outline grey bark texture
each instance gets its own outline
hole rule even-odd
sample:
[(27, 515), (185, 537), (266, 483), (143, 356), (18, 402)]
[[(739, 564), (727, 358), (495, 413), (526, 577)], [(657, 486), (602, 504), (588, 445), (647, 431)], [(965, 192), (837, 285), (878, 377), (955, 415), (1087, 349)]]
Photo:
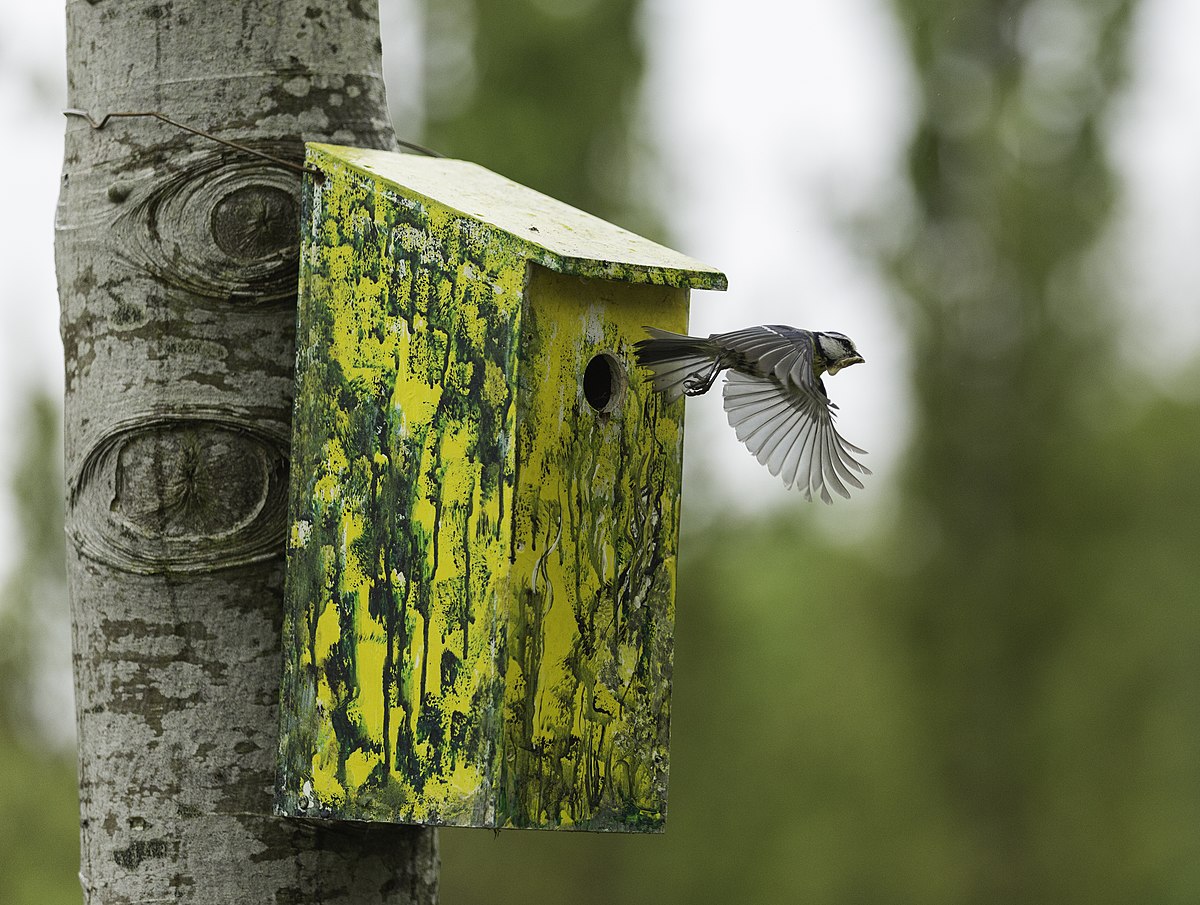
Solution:
[[(56, 243), (66, 374), (67, 515), (80, 751), (82, 881), (87, 903), (430, 903), (436, 901), (438, 857), (432, 829), (307, 822), (271, 817), (277, 726), (287, 463), (292, 398), (299, 174), (149, 119), (114, 120), (97, 132), (75, 117), (67, 125)], [(229, 139), (299, 162), (304, 139), (393, 149), (384, 96), (376, 0), (328, 4), (297, 0), (67, 0), (69, 106), (92, 113), (153, 110)]]

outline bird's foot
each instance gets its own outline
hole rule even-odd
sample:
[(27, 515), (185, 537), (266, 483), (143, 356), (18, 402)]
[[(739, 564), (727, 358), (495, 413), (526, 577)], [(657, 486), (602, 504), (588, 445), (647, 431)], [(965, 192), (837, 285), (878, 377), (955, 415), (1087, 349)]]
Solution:
[(715, 364), (707, 372), (694, 374), (685, 379), (682, 384), (685, 395), (696, 396), (707, 393), (711, 388), (720, 370), (719, 365)]

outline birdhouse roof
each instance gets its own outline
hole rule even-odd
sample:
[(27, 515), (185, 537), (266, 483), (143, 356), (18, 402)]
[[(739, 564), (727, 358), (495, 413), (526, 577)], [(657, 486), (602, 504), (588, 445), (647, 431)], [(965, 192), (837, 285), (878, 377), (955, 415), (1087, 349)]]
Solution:
[(554, 271), (577, 276), (695, 288), (725, 290), (728, 281), (722, 272), (468, 161), (325, 144), (308, 143), (309, 163), (321, 169), (341, 164), (390, 183), (401, 195), (423, 198), (502, 231), (523, 246), (529, 259)]

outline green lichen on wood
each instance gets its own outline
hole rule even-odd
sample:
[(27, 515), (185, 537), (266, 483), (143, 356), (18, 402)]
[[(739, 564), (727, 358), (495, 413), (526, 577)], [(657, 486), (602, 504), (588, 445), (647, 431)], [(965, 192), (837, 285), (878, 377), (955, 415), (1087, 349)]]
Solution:
[[(458, 825), (647, 830), (661, 829), (665, 808), (682, 405), (664, 407), (634, 369), (631, 348), (645, 322), (679, 330), (685, 326), (687, 290), (668, 285), (620, 283), (559, 274), (531, 262), (527, 242), (344, 161), (334, 148), (320, 147), (308, 155), (326, 178), (306, 186), (301, 277), (278, 807), (285, 814)], [(598, 354), (611, 356), (616, 404), (598, 412), (585, 400), (581, 375)]]
[[(680, 406), (661, 412), (659, 396), (632, 369), (631, 344), (643, 335), (641, 325), (651, 319), (679, 330), (685, 327), (684, 291), (652, 286), (587, 281), (537, 268), (531, 275), (521, 343), (522, 384), (518, 399), (518, 481), (513, 533), (516, 549), (511, 572), (502, 795), (510, 822), (521, 827), (558, 823), (596, 828), (659, 829), (665, 816), (682, 424)], [(591, 359), (615, 349), (617, 404), (609, 415), (599, 415), (583, 397), (579, 381)]]
[(372, 149), (311, 145), (315, 149), (394, 185), (403, 185), (406, 196), (447, 207), (503, 236), (516, 255), (559, 273), (624, 282), (660, 284), (682, 288), (726, 289), (727, 279), (720, 271), (601, 219), (518, 184), (484, 168), (465, 161), (386, 152)]

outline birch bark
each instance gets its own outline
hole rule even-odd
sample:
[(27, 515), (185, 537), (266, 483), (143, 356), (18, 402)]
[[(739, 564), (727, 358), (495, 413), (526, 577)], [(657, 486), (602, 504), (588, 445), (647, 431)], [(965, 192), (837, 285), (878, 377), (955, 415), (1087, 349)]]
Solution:
[[(291, 416), (299, 174), (150, 119), (113, 120), (101, 131), (74, 117), (67, 124), (56, 245), (65, 357), (68, 564), (73, 608), (80, 770), (82, 879), (87, 903), (434, 902), (439, 862), (433, 830), (389, 826), (323, 827), (270, 816), (275, 756), (287, 463)], [(297, 162), (305, 139), (393, 149), (384, 96), (376, 0), (328, 4), (288, 0), (67, 0), (69, 106), (92, 113), (150, 110)]]

